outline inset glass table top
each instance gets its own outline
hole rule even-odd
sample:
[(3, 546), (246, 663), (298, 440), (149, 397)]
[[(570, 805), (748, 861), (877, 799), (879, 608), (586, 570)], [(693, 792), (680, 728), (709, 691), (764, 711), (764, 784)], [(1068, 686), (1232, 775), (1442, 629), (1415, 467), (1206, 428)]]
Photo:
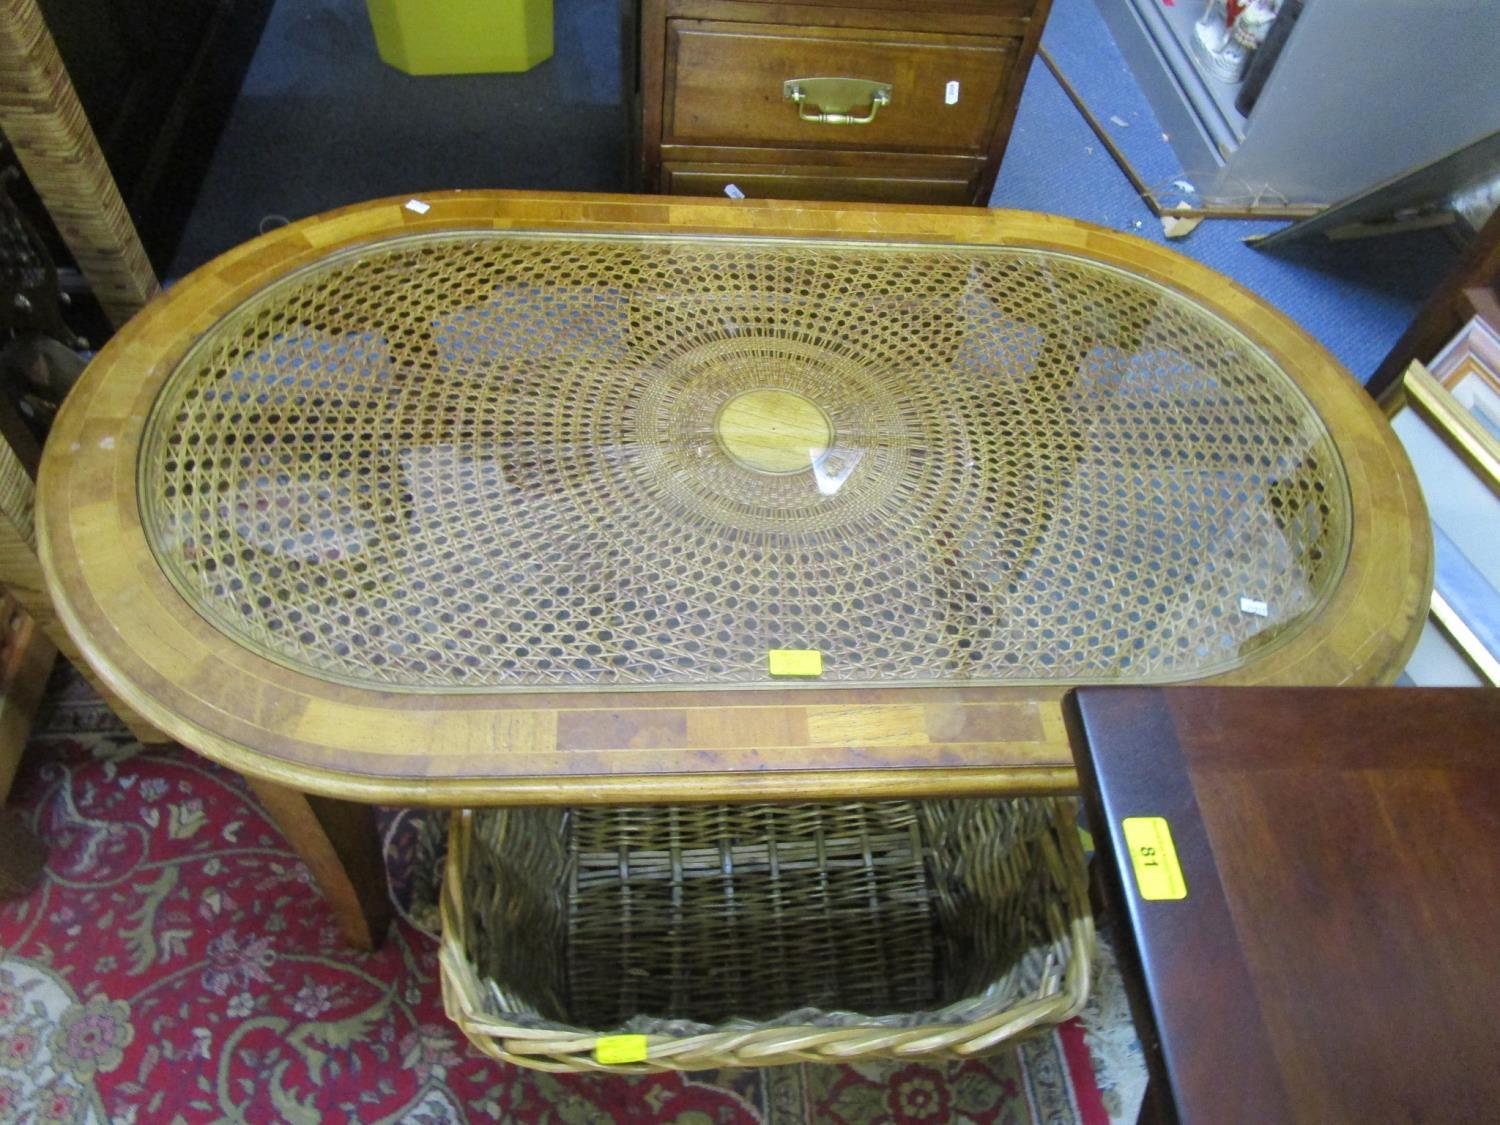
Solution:
[(1238, 666), (1308, 621), (1342, 574), (1350, 543), (1348, 483), (1327, 431), (1294, 383), (1238, 331), (1192, 300), (1118, 269), (1056, 252), (1003, 248), (476, 232), (404, 237), (340, 253), (273, 284), (217, 323), (169, 375), (149, 420), (140, 465), (140, 507), (150, 545), (181, 595), (224, 635), (283, 664), (328, 681), (422, 691), (766, 684), (769, 649), (816, 649), (826, 684), (1189, 679)]

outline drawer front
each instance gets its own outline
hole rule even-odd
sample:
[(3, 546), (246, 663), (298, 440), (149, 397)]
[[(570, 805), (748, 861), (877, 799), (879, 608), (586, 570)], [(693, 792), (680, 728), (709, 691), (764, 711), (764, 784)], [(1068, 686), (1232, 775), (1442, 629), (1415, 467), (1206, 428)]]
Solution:
[[(1004, 83), (1016, 56), (1019, 40), (836, 28), (816, 28), (688, 20), (669, 20), (663, 142), (669, 143), (789, 145), (799, 147), (899, 151), (981, 153), (987, 146)], [(783, 97), (785, 80), (816, 77), (846, 77), (890, 84), (890, 103), (879, 108), (870, 124), (829, 124), (800, 120), (798, 106)]]
[(727, 185), (734, 184), (748, 199), (823, 200), (854, 202), (899, 202), (933, 204), (971, 204), (974, 176), (962, 177), (954, 174), (897, 172), (887, 174), (813, 166), (783, 165), (763, 166), (665, 163), (663, 169), (662, 189), (671, 195), (724, 196)]

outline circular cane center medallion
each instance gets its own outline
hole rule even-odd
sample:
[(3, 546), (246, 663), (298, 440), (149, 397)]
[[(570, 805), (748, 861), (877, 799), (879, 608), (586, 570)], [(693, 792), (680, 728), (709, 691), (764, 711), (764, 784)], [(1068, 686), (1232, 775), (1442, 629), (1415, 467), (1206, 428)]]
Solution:
[(820, 462), (834, 443), (833, 425), (825, 412), (810, 399), (794, 391), (778, 389), (755, 389), (738, 394), (726, 402), (715, 419), (714, 428), (719, 442), (731, 458), (744, 467), (757, 472), (780, 475), (804, 471)]

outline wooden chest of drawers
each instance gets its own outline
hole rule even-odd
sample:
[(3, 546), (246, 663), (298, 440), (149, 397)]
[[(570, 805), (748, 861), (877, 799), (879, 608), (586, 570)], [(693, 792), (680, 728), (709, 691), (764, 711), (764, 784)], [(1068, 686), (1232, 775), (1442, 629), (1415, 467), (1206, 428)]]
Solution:
[(626, 63), (639, 126), (633, 170), (641, 190), (693, 195), (720, 195), (730, 185), (751, 197), (984, 204), (989, 196), (1051, 0), (640, 0), (637, 14), (639, 55)]

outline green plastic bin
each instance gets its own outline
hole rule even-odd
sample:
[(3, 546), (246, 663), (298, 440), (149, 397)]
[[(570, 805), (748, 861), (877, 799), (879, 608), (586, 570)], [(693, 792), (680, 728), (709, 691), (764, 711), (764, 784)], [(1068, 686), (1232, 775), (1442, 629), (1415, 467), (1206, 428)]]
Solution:
[(366, 0), (381, 60), (411, 75), (457, 74), (526, 71), (553, 54), (553, 0)]

